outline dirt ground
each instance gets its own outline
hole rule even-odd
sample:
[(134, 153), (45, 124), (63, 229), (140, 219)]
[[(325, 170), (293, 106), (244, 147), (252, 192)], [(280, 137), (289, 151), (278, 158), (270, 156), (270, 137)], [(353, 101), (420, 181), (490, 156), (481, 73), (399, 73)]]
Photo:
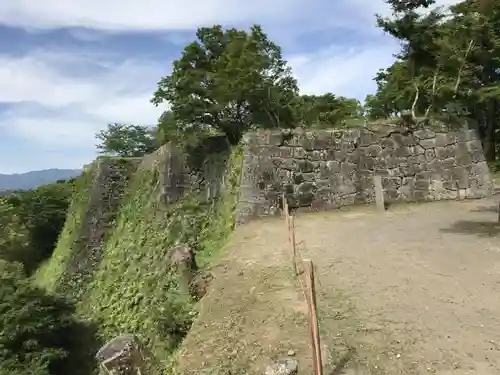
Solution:
[(326, 347), (326, 354), (336, 366), (335, 373), (428, 374), (500, 374), (500, 226), (497, 222), (497, 201), (491, 200), (453, 201), (395, 207), (381, 214), (360, 209), (337, 213), (297, 216), (297, 241), (304, 241), (304, 256), (312, 259), (316, 264), (319, 283), (318, 303), (322, 314), (323, 343)]
[[(396, 206), (383, 213), (364, 207), (326, 213), (303, 214), (296, 217), (297, 239), (304, 257), (312, 259), (316, 267), (318, 300), (325, 375), (384, 374), (479, 374), (500, 374), (500, 227), (497, 223), (496, 199), (457, 202), (453, 201), (434, 203)], [(214, 271), (215, 278), (208, 294), (202, 301), (200, 316), (179, 353), (180, 373), (247, 374), (262, 374), (266, 365), (290, 354), (299, 360), (299, 374), (311, 373), (310, 337), (304, 299), (291, 271), (291, 259), (284, 222), (278, 218), (254, 222), (237, 229), (229, 246), (231, 250)]]

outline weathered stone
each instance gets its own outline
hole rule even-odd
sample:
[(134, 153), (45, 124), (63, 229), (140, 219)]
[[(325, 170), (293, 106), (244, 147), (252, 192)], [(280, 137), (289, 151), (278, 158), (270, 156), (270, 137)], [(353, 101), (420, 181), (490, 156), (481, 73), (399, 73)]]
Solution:
[(391, 137), (395, 143), (396, 147), (404, 146), (405, 144), (404, 140), (404, 136), (402, 134), (398, 133), (393, 133), (392, 132)]
[(414, 136), (410, 134), (403, 137), (403, 142), (405, 146), (413, 146), (417, 144), (417, 140)]
[(376, 133), (365, 130), (363, 130), (360, 134), (359, 146), (363, 147), (378, 143), (379, 142), (379, 138)]
[(368, 156), (372, 157), (376, 157), (380, 155), (382, 151), (382, 147), (379, 145), (369, 145), (365, 150), (365, 154)]
[(443, 147), (456, 143), (456, 137), (454, 136), (450, 133), (437, 133), (436, 136), (436, 147)]
[[(273, 213), (283, 192), (290, 196), (289, 200), (294, 207), (305, 206), (315, 209), (329, 209), (347, 204), (374, 202), (372, 177), (374, 172), (384, 177), (385, 198), (392, 200), (430, 200), (449, 199), (454, 191), (446, 188), (458, 185), (465, 195), (489, 194), (491, 181), (480, 142), (473, 131), (465, 130), (450, 132), (441, 131), (437, 133), (429, 129), (421, 129), (412, 133), (397, 127), (382, 131), (362, 129), (308, 132), (293, 130), (290, 139), (278, 145), (264, 142), (266, 137), (250, 137), (252, 144), (244, 150), (242, 185), (242, 210), (269, 214)], [(473, 169), (476, 164), (482, 165)]]
[(428, 149), (436, 147), (436, 138), (431, 138), (429, 139), (422, 139), (418, 141), (418, 144), (422, 147), (427, 150)]
[(349, 175), (354, 173), (356, 169), (356, 165), (351, 163), (345, 162), (346, 163), (341, 163), (341, 172), (346, 175)]
[(478, 140), (473, 140), (466, 143), (469, 151), (472, 152), (478, 151), (482, 151), (482, 146), (480, 141)]
[(397, 145), (396, 144), (392, 138), (383, 138), (380, 142), (380, 146), (385, 149), (395, 149)]
[(302, 147), (293, 147), (293, 157), (298, 159), (302, 159), (306, 157), (307, 155), (307, 151)]
[(295, 148), (284, 146), (271, 146), (271, 155), (277, 157), (284, 158), (288, 158), (293, 157), (293, 149)]
[(167, 253), (169, 257), (169, 261), (170, 263), (178, 273), (180, 285), (184, 291), (189, 293), (191, 283), (198, 268), (196, 263), (194, 250), (187, 244), (181, 244), (169, 249)]
[(314, 151), (309, 151), (307, 154), (308, 159), (312, 161), (315, 161), (328, 160), (328, 151), (326, 150), (312, 150)]
[(343, 161), (345, 160), (348, 154), (347, 152), (340, 150), (342, 151), (334, 151), (334, 160)]
[(272, 132), (270, 133), (269, 134), (269, 143), (270, 145), (279, 146), (283, 145), (284, 139), (283, 133), (279, 132)]
[(297, 169), (297, 164), (298, 166), (297, 160), (288, 158), (286, 159), (279, 159), (281, 160), (280, 163), (279, 168), (285, 169), (291, 171), (293, 171)]
[(472, 163), (472, 158), (470, 154), (458, 154), (456, 157), (456, 159), (457, 165), (464, 166), (468, 165)]
[(454, 155), (448, 147), (436, 147), (435, 151), (437, 159), (446, 159)]
[(458, 131), (457, 138), (459, 142), (465, 142), (477, 139), (477, 137), (474, 130), (470, 130), (466, 129), (459, 132)]
[(375, 161), (373, 158), (364, 156), (366, 157), (361, 157), (359, 161), (359, 167), (363, 169), (367, 169), (370, 170), (374, 168), (375, 166)]
[(124, 375), (140, 375), (144, 370), (144, 360), (140, 348), (139, 340), (134, 335), (126, 334), (117, 337), (107, 343), (100, 349), (96, 355), (96, 358), (99, 363), (101, 368), (106, 370), (109, 374)]
[(205, 272), (199, 271), (194, 276), (190, 286), (190, 294), (198, 299), (202, 298), (207, 293), (209, 285), (213, 279), (213, 275), (209, 272)]
[(271, 365), (267, 366), (265, 371), (265, 375), (296, 375), (298, 372), (298, 361), (294, 359), (288, 358), (287, 359), (283, 359), (276, 362)]
[(410, 148), (410, 150), (411, 154), (418, 155), (420, 155), (425, 154), (425, 150), (426, 151), (421, 145), (417, 144)]
[(314, 165), (308, 160), (297, 160), (296, 163), (297, 167), (297, 171), (305, 173), (312, 172), (314, 171)]
[(313, 140), (313, 146), (315, 150), (317, 150), (328, 149), (331, 143), (331, 134), (327, 131), (324, 130), (317, 133), (315, 138)]
[(395, 156), (400, 157), (405, 157), (410, 155), (410, 151), (408, 147), (406, 146), (399, 146), (401, 147), (397, 147), (394, 153)]
[(426, 139), (430, 139), (435, 137), (436, 136), (435, 132), (429, 129), (421, 129), (419, 130), (418, 130), (413, 133), (416, 138), (420, 140)]

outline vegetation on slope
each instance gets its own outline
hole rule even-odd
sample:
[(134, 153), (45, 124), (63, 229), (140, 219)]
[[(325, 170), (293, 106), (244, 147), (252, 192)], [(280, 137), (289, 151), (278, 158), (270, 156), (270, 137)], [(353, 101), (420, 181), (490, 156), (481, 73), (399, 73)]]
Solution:
[(51, 259), (40, 267), (34, 276), (35, 284), (49, 291), (53, 291), (59, 278), (61, 277), (65, 266), (70, 256), (70, 250), (80, 234), (81, 220), (84, 216), (90, 196), (91, 187), (97, 173), (96, 163), (93, 163), (90, 167), (83, 171), (82, 175), (76, 178), (73, 195), (66, 219), (65, 224), (53, 253)]
[[(188, 331), (196, 314), (196, 300), (182, 291), (177, 280), (177, 275), (169, 264), (168, 252), (171, 247), (180, 244), (188, 244), (196, 251), (198, 264), (206, 267), (222, 247), (225, 239), (233, 227), (233, 218), (242, 153), (236, 148), (232, 153), (227, 167), (226, 188), (220, 198), (206, 201), (202, 192), (190, 191), (174, 204), (166, 205), (159, 198), (158, 186), (162, 177), (156, 169), (141, 168), (131, 178), (114, 221), (107, 229), (102, 248), (102, 259), (95, 267), (92, 277), (80, 282), (87, 269), (71, 275), (71, 280), (66, 277), (75, 252), (85, 251), (78, 240), (82, 235), (82, 227), (93, 184), (95, 180), (96, 171), (91, 169), (78, 181), (78, 187), (66, 226), (53, 257), (37, 274), (35, 280), (50, 290), (65, 290), (69, 296), (79, 296), (77, 315), (97, 327), (98, 340), (94, 342), (81, 343), (89, 353), (95, 353), (97, 341), (101, 343), (123, 333), (135, 333), (146, 346), (153, 375), (162, 373), (171, 354)], [(228, 156), (220, 154), (208, 158), (207, 163), (220, 163)], [(86, 254), (89, 258), (94, 254)]]

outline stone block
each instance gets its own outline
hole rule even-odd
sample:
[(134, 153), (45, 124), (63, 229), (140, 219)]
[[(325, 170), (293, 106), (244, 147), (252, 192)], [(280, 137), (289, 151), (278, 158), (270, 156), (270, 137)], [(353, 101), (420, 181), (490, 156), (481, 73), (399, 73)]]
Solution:
[(422, 140), (435, 138), (436, 134), (435, 132), (429, 129), (421, 129), (419, 130), (418, 130), (413, 133), (416, 139), (417, 138), (418, 140)]

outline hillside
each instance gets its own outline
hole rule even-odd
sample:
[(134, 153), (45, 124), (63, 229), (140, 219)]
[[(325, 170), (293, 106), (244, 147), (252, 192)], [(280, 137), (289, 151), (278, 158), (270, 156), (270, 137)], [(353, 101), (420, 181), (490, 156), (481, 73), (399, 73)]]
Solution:
[[(236, 149), (229, 155), (227, 151), (208, 155), (205, 159), (203, 177), (183, 193), (177, 188), (171, 189), (172, 177), (168, 171), (184, 171), (182, 157), (169, 146), (165, 146), (143, 159), (99, 158), (77, 180), (77, 190), (70, 208), (67, 221), (52, 257), (34, 276), (35, 283), (48, 291), (61, 293), (77, 302), (77, 315), (95, 325), (98, 336), (85, 338), (84, 343), (89, 355), (94, 355), (101, 344), (120, 334), (131, 333), (137, 335), (146, 348), (151, 374), (161, 374), (166, 365), (166, 361), (182, 339), (196, 314), (197, 293), (186, 291), (172, 263), (172, 249), (184, 244), (196, 252), (197, 276), (202, 281), (205, 269), (220, 251), (233, 225), (236, 193), (241, 156)], [(191, 172), (183, 177), (192, 179), (197, 175)], [(87, 375), (84, 369), (75, 370)]]
[(49, 169), (45, 170), (33, 171), (19, 174), (0, 174), (0, 191), (13, 190), (26, 190), (35, 188), (39, 186), (60, 180), (75, 177), (81, 174), (81, 170), (75, 169)]

